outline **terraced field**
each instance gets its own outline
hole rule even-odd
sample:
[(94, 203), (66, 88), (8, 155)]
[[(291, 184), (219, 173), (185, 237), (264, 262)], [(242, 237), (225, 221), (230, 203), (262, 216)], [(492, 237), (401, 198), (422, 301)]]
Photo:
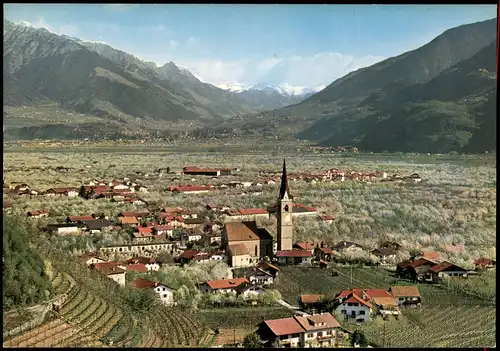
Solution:
[[(384, 336), (384, 323), (382, 319), (378, 318), (362, 326), (369, 340), (380, 346), (395, 347), (492, 347), (495, 343), (495, 314), (496, 306), (490, 301), (478, 299), (443, 287), (427, 284), (418, 284), (423, 306), (422, 308), (404, 310), (403, 315), (397, 320), (391, 316), (385, 324), (385, 340)], [(332, 276), (330, 270), (322, 270), (318, 268), (281, 267), (281, 272), (277, 282), (277, 289), (281, 292), (284, 299), (291, 303), (297, 303), (298, 295), (309, 293), (319, 293), (332, 297), (342, 290), (352, 287), (388, 289), (392, 284), (413, 284), (393, 277), (390, 273), (380, 268), (352, 268), (352, 285), (351, 283), (351, 268), (334, 268), (339, 276)]]
[(392, 317), (386, 322), (385, 337), (383, 323), (380, 319), (362, 326), (368, 339), (381, 346), (390, 347), (464, 347), (493, 347), (496, 343), (495, 339), (496, 323), (495, 309), (485, 306), (425, 306), (419, 309), (405, 310), (401, 319), (395, 321)]
[[(147, 316), (145, 321), (141, 320), (141, 325), (129, 314), (124, 314), (121, 309), (81, 285), (76, 285), (69, 291), (67, 299), (57, 312), (53, 312), (52, 318), (34, 329), (11, 338), (3, 343), (5, 347), (102, 347), (108, 344), (119, 347), (190, 347), (200, 345), (200, 341), (207, 342), (209, 330), (188, 313), (175, 308), (160, 307)], [(56, 273), (53, 278), (54, 291), (58, 294), (66, 292), (71, 285), (66, 274)]]
[[(406, 284), (413, 285), (415, 283), (402, 280), (395, 277), (389, 272), (383, 268), (369, 267), (352, 267), (352, 279), (351, 276), (351, 268), (345, 267), (333, 269), (339, 276), (332, 276), (331, 269), (325, 270), (309, 267), (281, 267), (281, 272), (277, 280), (277, 288), (282, 295), (284, 300), (292, 304), (297, 304), (300, 294), (323, 294), (328, 297), (333, 297), (341, 291), (352, 287), (361, 288), (376, 288), (387, 289), (392, 285), (402, 285)], [(485, 302), (473, 297), (468, 296), (463, 294), (458, 291), (448, 290), (444, 287), (427, 284), (418, 284), (423, 304), (430, 305), (469, 305), (474, 306), (478, 304), (483, 305)]]

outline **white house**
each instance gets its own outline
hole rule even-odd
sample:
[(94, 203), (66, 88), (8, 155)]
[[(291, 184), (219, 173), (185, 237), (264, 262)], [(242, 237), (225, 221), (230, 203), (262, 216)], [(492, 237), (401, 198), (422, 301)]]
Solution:
[(266, 285), (273, 284), (274, 282), (274, 278), (272, 274), (261, 269), (256, 267), (252, 271), (247, 274), (248, 279), (251, 284)]
[(79, 235), (81, 231), (78, 225), (76, 224), (48, 224), (46, 228), (49, 232), (55, 233), (59, 235)]
[(165, 285), (160, 283), (154, 282), (141, 278), (136, 278), (133, 283), (134, 287), (138, 289), (152, 289), (158, 296), (164, 305), (169, 306), (174, 304), (174, 290)]
[(322, 347), (331, 347), (335, 345), (337, 335), (342, 333), (339, 328), (341, 327), (340, 323), (329, 313), (316, 314), (304, 316), (297, 316), (273, 320), (267, 320), (261, 323), (257, 331), (261, 339), (265, 341), (268, 347), (272, 343), (277, 343), (282, 347)]
[(95, 255), (89, 254), (85, 254), (81, 256), (80, 255), (81, 260), (88, 266), (92, 265), (90, 264), (102, 263), (108, 261), (103, 258), (101, 258)]
[(265, 289), (262, 287), (250, 284), (243, 284), (239, 286), (241, 287), (236, 288), (236, 291), (238, 295), (242, 295), (245, 299), (255, 297), (264, 293), (265, 293)]
[(343, 291), (337, 298), (339, 302), (335, 310), (339, 313), (343, 315), (347, 318), (352, 318), (358, 320), (369, 321), (373, 306), (369, 300), (364, 296), (359, 296), (354, 292), (350, 292), (346, 295), (342, 296)]
[(141, 257), (143, 256), (139, 257), (134, 257), (126, 261), (126, 264), (144, 264), (146, 267), (148, 271), (157, 271), (160, 269), (160, 265), (159, 265), (155, 258)]
[(102, 274), (118, 283), (123, 286), (125, 286), (125, 275), (126, 271), (124, 266), (117, 262), (111, 262), (107, 262), (97, 263), (92, 265), (95, 269), (99, 270)]

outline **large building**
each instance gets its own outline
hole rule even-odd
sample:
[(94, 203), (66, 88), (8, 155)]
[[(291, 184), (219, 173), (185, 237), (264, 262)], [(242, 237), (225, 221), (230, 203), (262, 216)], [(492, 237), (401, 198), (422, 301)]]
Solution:
[(293, 196), (290, 194), (286, 170), (286, 163), (284, 159), (281, 185), (279, 195), (277, 202), (276, 214), (277, 220), (277, 251), (286, 250), (292, 250), (293, 242), (293, 225), (292, 221), (293, 205)]
[(261, 258), (272, 257), (273, 240), (271, 234), (264, 228), (259, 228), (254, 220), (249, 222), (234, 222), (226, 223), (222, 231), (221, 244), (227, 249), (230, 262), (231, 265), (242, 266), (248, 266), (257, 263)]

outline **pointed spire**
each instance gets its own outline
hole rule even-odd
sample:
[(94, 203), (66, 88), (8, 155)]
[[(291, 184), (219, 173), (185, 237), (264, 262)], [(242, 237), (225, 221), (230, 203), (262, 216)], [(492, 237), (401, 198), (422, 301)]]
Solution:
[(285, 194), (288, 194), (288, 197), (291, 198), (291, 195), (289, 191), (287, 175), (286, 170), (286, 162), (284, 158), (282, 175), (281, 184), (279, 198), (282, 199), (284, 198)]

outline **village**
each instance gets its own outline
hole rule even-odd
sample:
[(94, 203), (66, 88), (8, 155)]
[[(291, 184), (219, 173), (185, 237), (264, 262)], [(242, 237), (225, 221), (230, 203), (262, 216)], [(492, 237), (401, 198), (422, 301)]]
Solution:
[[(273, 296), (273, 303), (290, 308), (296, 316), (264, 321), (254, 327), (264, 346), (283, 347), (340, 347), (353, 331), (348, 325), (357, 325), (378, 318), (397, 318), (405, 308), (422, 308), (419, 284), (440, 284), (448, 278), (464, 279), (495, 267), (495, 260), (479, 256), (474, 262), (476, 270), (469, 270), (442, 259), (438, 252), (426, 250), (414, 254), (410, 260), (397, 262), (397, 255), (402, 246), (396, 242), (385, 242), (376, 247), (367, 247), (351, 241), (329, 242), (299, 242), (294, 240), (294, 219), (302, 216), (329, 226), (335, 220), (334, 213), (320, 213), (315, 207), (297, 202), (289, 183), (300, 179), (312, 183), (344, 181), (418, 183), (423, 181), (418, 174), (390, 177), (384, 172), (361, 173), (332, 169), (311, 174), (287, 173), (285, 161), (282, 172), (260, 171), (261, 179), (253, 182), (233, 181), (217, 185), (173, 185), (164, 190), (174, 193), (197, 194), (224, 190), (240, 196), (250, 193), (256, 194), (266, 185), (280, 184), (276, 202), (266, 208), (232, 208), (227, 204), (202, 204), (210, 216), (205, 218), (195, 211), (179, 207), (169, 207), (152, 210), (140, 195), (148, 193), (148, 189), (139, 182), (128, 179), (110, 182), (95, 180), (74, 188), (52, 188), (42, 191), (31, 189), (28, 184), (7, 185), (4, 179), (4, 192), (18, 196), (62, 196), (130, 203), (139, 208), (134, 211), (124, 211), (114, 215), (107, 213), (68, 213), (64, 222), (53, 223), (50, 212), (45, 209), (33, 209), (25, 214), (31, 220), (43, 219), (50, 222), (42, 229), (54, 236), (87, 236), (105, 232), (123, 232), (129, 235), (129, 241), (100, 247), (96, 252), (86, 252), (77, 259), (122, 286), (128, 284), (127, 275), (135, 277), (131, 282), (133, 288), (153, 291), (161, 302), (168, 306), (177, 305), (175, 289), (155, 279), (153, 273), (165, 265), (203, 264), (209, 262), (224, 262), (229, 268), (229, 276), (223, 279), (198, 282), (200, 293), (239, 297), (258, 308), (260, 295)], [(301, 294), (298, 301), (286, 301), (274, 294), (283, 267), (314, 267), (328, 271), (337, 264), (348, 266), (360, 263), (345, 257), (362, 253), (374, 259), (360, 264), (396, 267), (394, 274), (405, 285), (388, 286), (384, 289), (346, 286), (330, 300), (322, 294)], [(233, 168), (204, 169), (190, 166), (178, 173), (192, 177), (193, 184), (200, 177), (217, 178), (241, 171)], [(277, 225), (276, 237), (256, 222), (261, 218), (276, 220)], [(173, 182), (179, 181), (174, 172), (159, 170), (158, 176), (174, 175)], [(11, 205), (4, 200), (4, 211), (11, 211)], [(172, 260), (162, 259), (165, 252)]]

